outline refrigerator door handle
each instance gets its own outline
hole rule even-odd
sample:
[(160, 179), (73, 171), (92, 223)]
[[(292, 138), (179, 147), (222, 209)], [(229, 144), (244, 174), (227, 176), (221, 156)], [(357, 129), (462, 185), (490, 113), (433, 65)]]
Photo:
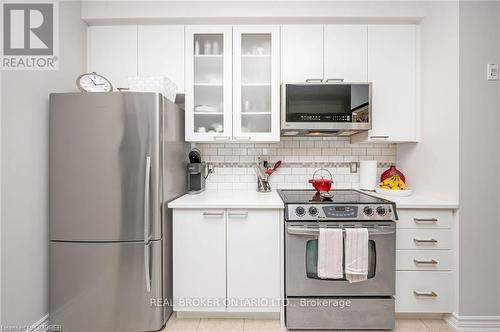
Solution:
[(146, 160), (145, 176), (144, 195), (144, 243), (148, 243), (150, 239), (150, 220), (149, 222), (150, 214), (150, 189), (151, 167), (151, 157), (147, 155)]
[(149, 244), (144, 245), (144, 266), (145, 272), (146, 290), (149, 294), (151, 291), (151, 266), (150, 260), (151, 262), (150, 255), (151, 243), (147, 243)]

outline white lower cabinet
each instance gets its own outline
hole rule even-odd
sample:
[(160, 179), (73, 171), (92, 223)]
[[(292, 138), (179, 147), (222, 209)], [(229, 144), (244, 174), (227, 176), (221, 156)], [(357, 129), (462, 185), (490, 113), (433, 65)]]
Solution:
[(453, 264), (452, 250), (397, 250), (396, 268), (397, 270), (420, 271), (452, 270)]
[(226, 210), (173, 210), (173, 285), (174, 311), (225, 311), (224, 300), (226, 296), (226, 247), (225, 243), (226, 227)]
[(434, 271), (430, 272), (414, 271), (397, 271), (396, 276), (396, 312), (407, 313), (447, 313), (452, 312), (453, 306), (453, 277), (451, 271)]
[(279, 210), (228, 210), (227, 225), (227, 284), (228, 312), (253, 312), (257, 311), (274, 312), (280, 312), (280, 307), (277, 301), (280, 297), (280, 255)]
[(174, 209), (173, 220), (173, 281), (174, 311), (237, 312), (279, 312), (280, 286), (280, 211), (271, 209), (230, 209), (226, 210)]
[(397, 223), (396, 258), (396, 312), (405, 313), (452, 313), (454, 304), (454, 282), (453, 273), (454, 269), (453, 254), (453, 232), (452, 228), (453, 211), (444, 209), (398, 209), (399, 219)]

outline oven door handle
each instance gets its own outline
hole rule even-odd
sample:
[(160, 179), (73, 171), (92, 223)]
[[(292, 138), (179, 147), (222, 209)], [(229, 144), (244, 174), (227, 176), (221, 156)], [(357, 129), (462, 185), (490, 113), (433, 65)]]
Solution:
[[(287, 229), (287, 233), (293, 235), (318, 236), (319, 234), (319, 228), (310, 228), (292, 227), (288, 227)], [(394, 227), (388, 226), (390, 227), (385, 227), (370, 229), (368, 229), (369, 234), (378, 235), (387, 235), (394, 234), (396, 231)], [(341, 229), (345, 230), (345, 227)], [(333, 228), (331, 229), (335, 229), (337, 228)]]

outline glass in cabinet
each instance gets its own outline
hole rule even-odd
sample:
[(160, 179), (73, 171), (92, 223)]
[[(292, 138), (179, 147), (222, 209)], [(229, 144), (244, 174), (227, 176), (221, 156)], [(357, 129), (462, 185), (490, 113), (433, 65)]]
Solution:
[(233, 30), (233, 65), (233, 136), (235, 141), (279, 141), (279, 35), (279, 26), (235, 26)]
[(231, 69), (232, 53), (231, 26), (186, 26), (186, 141), (201, 141), (230, 140), (232, 136), (231, 84), (232, 68)]

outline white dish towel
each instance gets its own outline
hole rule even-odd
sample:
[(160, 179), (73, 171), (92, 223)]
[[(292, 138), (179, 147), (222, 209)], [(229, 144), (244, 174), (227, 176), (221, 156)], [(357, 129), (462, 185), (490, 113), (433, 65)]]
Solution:
[(349, 229), (345, 229), (346, 234), (345, 243), (345, 268), (346, 278), (350, 283), (363, 281), (367, 280), (368, 272), (368, 246), (369, 236), (368, 229), (364, 228), (359, 228)]
[(318, 249), (318, 265), (317, 267), (318, 277), (322, 279), (343, 279), (343, 234), (342, 229), (335, 229), (319, 228)]

